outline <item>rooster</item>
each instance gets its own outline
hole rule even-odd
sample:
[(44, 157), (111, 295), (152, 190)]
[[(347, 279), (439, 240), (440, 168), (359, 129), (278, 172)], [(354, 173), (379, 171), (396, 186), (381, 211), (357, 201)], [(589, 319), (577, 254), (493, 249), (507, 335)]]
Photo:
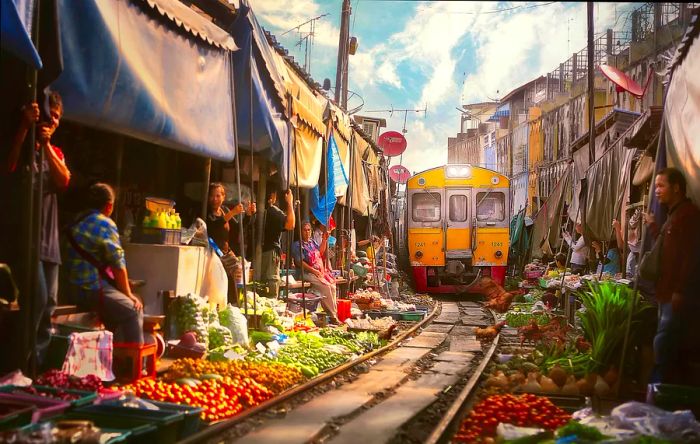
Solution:
[(480, 340), (492, 340), (500, 331), (506, 323), (504, 320), (494, 325), (484, 328), (475, 328), (474, 331), (475, 336)]
[(583, 336), (579, 336), (576, 340), (575, 346), (578, 351), (582, 353), (584, 353), (591, 349), (591, 345), (588, 341), (587, 342)]
[(526, 340), (533, 343), (541, 339), (543, 335), (542, 331), (539, 327), (536, 320), (532, 319), (530, 324), (518, 328), (520, 343), (521, 347)]

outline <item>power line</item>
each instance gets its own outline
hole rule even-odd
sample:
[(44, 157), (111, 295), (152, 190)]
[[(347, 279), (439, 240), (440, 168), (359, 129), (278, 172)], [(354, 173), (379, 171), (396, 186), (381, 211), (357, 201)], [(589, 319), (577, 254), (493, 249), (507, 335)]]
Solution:
[[(551, 1), (553, 2), (549, 2), (531, 5), (523, 5), (512, 7), (500, 9), (485, 11), (474, 12), (472, 11), (439, 11), (442, 13), (449, 14), (472, 15), (492, 14), (511, 11), (521, 9), (530, 9), (553, 4), (558, 2)], [(425, 9), (418, 9), (418, 11), (425, 11)]]

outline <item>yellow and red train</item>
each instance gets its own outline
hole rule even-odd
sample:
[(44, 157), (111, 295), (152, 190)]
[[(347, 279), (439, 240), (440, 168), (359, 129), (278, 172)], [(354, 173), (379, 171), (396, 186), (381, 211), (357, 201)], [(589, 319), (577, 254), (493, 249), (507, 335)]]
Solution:
[(482, 277), (489, 276), (503, 286), (507, 268), (509, 244), (510, 185), (507, 177), (491, 170), (466, 164), (454, 164), (433, 168), (417, 174), (409, 179), (406, 191), (407, 209), (405, 223), (409, 261), (417, 291), (431, 293), (452, 293), (469, 292)]

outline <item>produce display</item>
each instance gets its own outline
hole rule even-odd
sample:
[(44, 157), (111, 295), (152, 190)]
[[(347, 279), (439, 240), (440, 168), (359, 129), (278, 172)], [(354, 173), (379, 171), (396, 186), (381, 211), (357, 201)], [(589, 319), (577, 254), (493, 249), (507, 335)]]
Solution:
[(245, 409), (256, 406), (274, 396), (273, 392), (250, 378), (238, 378), (222, 377), (202, 380), (183, 378), (175, 382), (156, 381), (151, 379), (142, 379), (133, 384), (122, 386), (123, 390), (133, 392), (136, 396), (153, 400), (188, 405), (204, 409), (201, 416), (204, 421), (212, 422), (232, 417), (240, 413)]
[(380, 342), (377, 334), (373, 332), (360, 332), (356, 333), (345, 331), (339, 329), (325, 328), (320, 330), (319, 334), (323, 339), (325, 343), (333, 345), (342, 345), (344, 346), (354, 353), (363, 353), (368, 352), (380, 345)]
[(539, 314), (522, 312), (507, 312), (505, 319), (506, 324), (510, 327), (516, 328), (524, 326), (529, 324), (532, 322), (533, 318), (538, 325), (544, 325), (548, 323), (550, 318), (549, 315), (543, 313)]
[(176, 323), (178, 331), (177, 337), (189, 331), (193, 331), (196, 335), (199, 342), (207, 343), (208, 337), (208, 333), (207, 329), (208, 321), (208, 308), (205, 319), (205, 313), (204, 313), (206, 305), (200, 297), (189, 293), (187, 296), (178, 297), (174, 303), (176, 304)]
[(479, 402), (462, 423), (460, 429), (453, 439), (454, 442), (482, 443), (493, 442), (496, 435), (496, 428), (500, 422), (523, 427), (538, 427), (550, 430), (555, 430), (569, 421), (572, 417), (563, 410), (554, 405), (548, 398), (529, 394), (516, 395), (509, 394), (505, 395), (492, 395)]
[(77, 377), (71, 376), (59, 370), (52, 369), (39, 376), (35, 381), (35, 385), (47, 386), (57, 388), (72, 389), (97, 392), (103, 390), (103, 385), (101, 379), (94, 375), (87, 375), (83, 377)]
[(13, 391), (13, 393), (22, 393), (37, 396), (39, 396), (56, 399), (64, 401), (72, 401), (81, 398), (81, 395), (77, 393), (69, 392), (64, 389), (58, 388), (54, 390), (49, 390), (45, 388), (32, 385), (27, 387), (16, 387)]
[(249, 378), (268, 389), (275, 394), (279, 393), (303, 381), (304, 377), (299, 369), (291, 366), (275, 362), (259, 362), (244, 360), (239, 360), (216, 362), (210, 362), (205, 360), (181, 359), (175, 362), (166, 373), (163, 380), (171, 382), (186, 378), (191, 378), (199, 380), (216, 379), (228, 377), (234, 380), (238, 378)]
[(215, 349), (222, 347), (232, 347), (234, 343), (233, 337), (230, 330), (226, 327), (222, 326), (217, 322), (209, 325), (208, 330), (209, 348), (210, 350)]

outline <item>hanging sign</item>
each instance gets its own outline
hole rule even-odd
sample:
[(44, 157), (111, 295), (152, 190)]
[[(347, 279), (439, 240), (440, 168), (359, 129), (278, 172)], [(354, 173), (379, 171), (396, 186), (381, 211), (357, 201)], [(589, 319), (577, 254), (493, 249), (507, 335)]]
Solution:
[(407, 146), (407, 142), (403, 134), (396, 131), (389, 131), (380, 135), (377, 142), (380, 147), (383, 151), (384, 155), (391, 157), (399, 156), (404, 152)]
[(411, 175), (410, 171), (405, 167), (401, 165), (396, 165), (389, 167), (389, 175), (391, 179), (395, 182), (399, 184), (405, 184), (410, 179)]

